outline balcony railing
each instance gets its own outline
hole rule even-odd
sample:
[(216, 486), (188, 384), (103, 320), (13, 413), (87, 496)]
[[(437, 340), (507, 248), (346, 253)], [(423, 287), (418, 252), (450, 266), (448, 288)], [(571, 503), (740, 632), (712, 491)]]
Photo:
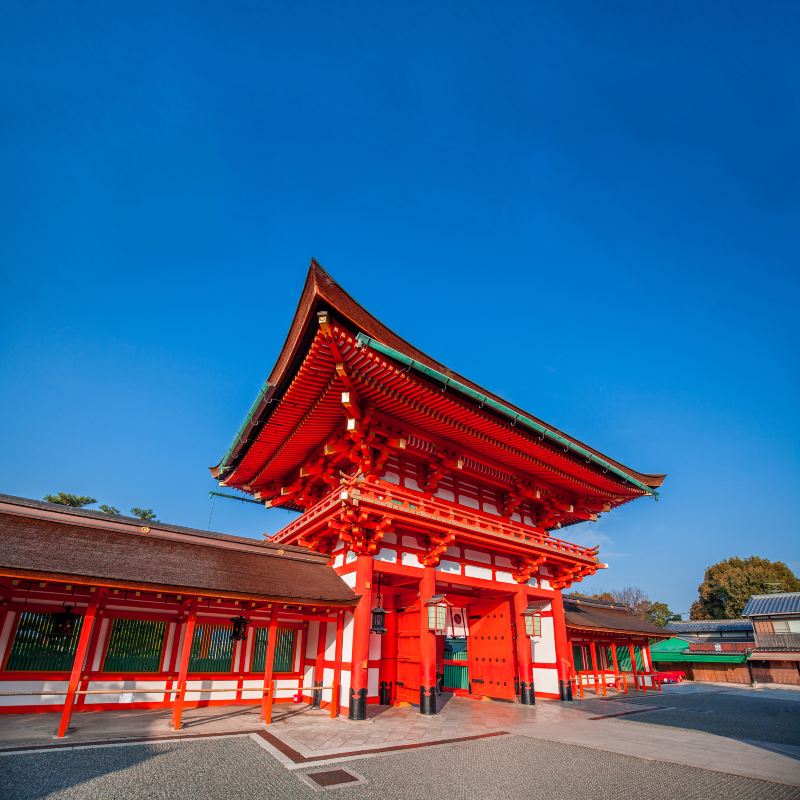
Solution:
[(379, 483), (345, 481), (297, 519), (275, 534), (273, 541), (284, 541), (350, 497), (359, 501), (417, 517), (424, 518), (458, 529), (467, 530), (520, 543), (535, 545), (556, 553), (589, 560), (593, 562), (597, 561), (598, 548), (584, 547), (549, 535), (546, 531), (528, 526), (485, 512), (446, 502), (434, 497), (429, 498), (405, 488), (383, 482)]

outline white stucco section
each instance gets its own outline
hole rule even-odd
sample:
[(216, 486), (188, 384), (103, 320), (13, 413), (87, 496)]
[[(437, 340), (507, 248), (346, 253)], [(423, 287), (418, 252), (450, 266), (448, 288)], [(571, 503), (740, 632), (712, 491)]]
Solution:
[(333, 563), (334, 568), (343, 566), (344, 562), (344, 553), (340, 553), (335, 556)]
[(460, 574), (461, 570), (461, 567), (460, 563), (454, 561), (442, 559), (436, 569), (437, 571), (449, 574)]
[(445, 553), (450, 556), (457, 558), (461, 558), (461, 547), (452, 545), (447, 547)]
[(554, 627), (552, 617), (542, 617), (541, 621), (542, 629), (542, 636), (533, 643), (534, 662), (549, 663), (556, 661), (556, 655), (554, 635)]
[[(323, 684), (327, 687), (333, 687), (334, 671), (332, 668), (325, 668), (323, 672)], [(323, 690), (322, 695), (322, 700), (325, 702), (330, 702), (332, 694), (332, 688), (328, 688)]]
[(2, 680), (0, 684), (0, 692), (24, 692), (36, 693), (37, 696), (29, 696), (22, 695), (14, 696), (5, 696), (0, 699), (0, 703), (4, 706), (17, 706), (62, 705), (64, 701), (64, 695), (50, 695), (38, 696), (41, 692), (64, 692), (68, 687), (68, 681), (8, 681)]
[(418, 568), (422, 568), (423, 566), (420, 562), (417, 554), (413, 553), (403, 552), (401, 561), (402, 565), (407, 566)]
[(345, 563), (349, 564), (355, 562), (357, 559), (357, 555), (352, 550), (348, 550), (345, 557)]
[(368, 682), (367, 680), (368, 697), (377, 697), (379, 693), (379, 668), (369, 668), (368, 671)]
[(352, 661), (352, 654), (353, 632), (354, 624), (353, 613), (348, 611), (345, 615), (343, 631), (343, 643), (342, 660), (348, 662)]
[(497, 582), (512, 584), (516, 583), (511, 573), (503, 571), (497, 570), (495, 574)]
[(403, 535), (401, 541), (403, 546), (406, 547), (418, 548), (419, 547), (417, 538), (413, 536)]
[(490, 569), (469, 564), (464, 565), (464, 574), (467, 576), (487, 580), (492, 580), (492, 571)]
[(308, 624), (308, 633), (305, 651), (305, 657), (311, 659), (316, 658), (316, 652), (320, 626), (320, 622), (311, 620)]
[(491, 554), (466, 548), (464, 550), (464, 559), (490, 564), (491, 562)]
[(536, 578), (532, 578), (527, 582), (527, 586), (531, 587), (532, 588), (537, 588), (539, 584)]
[(382, 646), (382, 636), (378, 634), (370, 633), (369, 638), (369, 647), (368, 656), (369, 660), (378, 660), (381, 658)]
[(513, 564), (510, 558), (503, 556), (495, 556), (494, 560), (496, 566), (504, 568), (509, 569), (513, 568)]
[(356, 584), (356, 576), (355, 572), (351, 572), (345, 574), (341, 576), (342, 580), (351, 588), (354, 588)]
[(534, 687), (536, 692), (545, 692), (557, 695), (559, 691), (558, 682), (558, 676), (556, 668), (541, 668), (535, 667), (533, 671), (534, 673)]
[(397, 543), (397, 537), (395, 533), (390, 531), (384, 533), (382, 541), (386, 543)]
[(386, 547), (382, 547), (378, 553), (374, 555), (374, 559), (378, 561), (382, 561), (390, 563), (397, 563), (397, 553), (395, 549)]
[(325, 657), (325, 661), (335, 661), (336, 629), (336, 622), (330, 623), (326, 626), (326, 634)]

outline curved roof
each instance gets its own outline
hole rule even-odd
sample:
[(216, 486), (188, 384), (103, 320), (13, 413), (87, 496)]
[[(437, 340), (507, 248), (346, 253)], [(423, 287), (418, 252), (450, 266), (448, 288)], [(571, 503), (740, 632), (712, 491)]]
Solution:
[(625, 605), (587, 598), (563, 596), (563, 602), (566, 624), (568, 628), (601, 632), (617, 632), (642, 635), (651, 638), (669, 638), (671, 634), (663, 628), (657, 626), (643, 619), (633, 612)]
[(781, 615), (800, 614), (800, 591), (790, 593), (777, 593), (761, 595), (753, 595), (747, 603), (743, 611), (743, 616), (747, 617)]
[[(355, 331), (387, 347), (424, 368), (451, 380), (546, 429), (585, 453), (586, 457), (569, 454), (574, 463), (582, 468), (593, 460), (597, 473), (605, 472), (602, 463), (613, 465), (614, 469), (652, 492), (662, 484), (665, 475), (641, 473), (622, 464), (505, 401), (431, 358), (385, 326), (344, 291), (316, 261), (312, 260), (302, 294), (286, 340), (274, 368), (228, 450), (219, 464), (211, 469), (213, 477), (222, 478), (231, 473), (256, 441), (262, 428), (275, 409), (276, 403), (288, 389), (311, 347), (317, 327), (316, 312), (327, 310)], [(466, 396), (463, 402), (485, 417), (500, 419), (506, 427), (509, 420)]]

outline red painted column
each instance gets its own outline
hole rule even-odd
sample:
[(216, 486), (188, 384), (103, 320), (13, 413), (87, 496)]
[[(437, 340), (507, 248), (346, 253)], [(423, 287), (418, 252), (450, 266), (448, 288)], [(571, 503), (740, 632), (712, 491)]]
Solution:
[(526, 582), (518, 583), (513, 599), (516, 628), (516, 637), (520, 703), (531, 705), (535, 703), (535, 698), (533, 678), (533, 665), (531, 647), (531, 640), (525, 632), (525, 619), (523, 612), (528, 608), (528, 599)]
[(262, 702), (261, 720), (268, 724), (272, 722), (272, 709), (275, 695), (273, 676), (273, 670), (277, 636), (277, 612), (274, 608), (271, 613), (270, 621), (268, 627), (268, 638), (265, 659), (265, 666)]
[(436, 635), (429, 630), (428, 623), (428, 608), (426, 604), (435, 594), (435, 566), (424, 566), (419, 590), (420, 614), (420, 713), (427, 715), (436, 714)]
[(337, 615), (337, 620), (334, 663), (334, 673), (330, 712), (331, 719), (337, 717), (340, 711), (341, 673), (343, 646), (343, 636), (344, 610), (340, 610)]
[(552, 606), (554, 634), (559, 690), (559, 696), (562, 701), (572, 700), (572, 692), (570, 680), (570, 661), (569, 644), (567, 640), (566, 627), (561, 590), (555, 590), (553, 595)]
[(57, 732), (57, 737), (61, 738), (65, 736), (71, 719), (73, 705), (83, 669), (89, 644), (93, 630), (93, 625), (101, 597), (100, 591), (89, 604), (84, 615), (75, 654), (66, 697), (59, 726)]
[(368, 683), (368, 665), (370, 636), (373, 569), (372, 555), (358, 554), (356, 565), (356, 578), (355, 593), (361, 597), (354, 611), (352, 650), (352, 661), (349, 706), (349, 718), (353, 720), (366, 720), (366, 714)]
[[(189, 614), (186, 624), (180, 659), (176, 698), (174, 702), (172, 724), (173, 729), (180, 730), (183, 707), (186, 691), (187, 676), (197, 613), (197, 600), (193, 600), (190, 607)], [(180, 632), (176, 630), (176, 636)]]

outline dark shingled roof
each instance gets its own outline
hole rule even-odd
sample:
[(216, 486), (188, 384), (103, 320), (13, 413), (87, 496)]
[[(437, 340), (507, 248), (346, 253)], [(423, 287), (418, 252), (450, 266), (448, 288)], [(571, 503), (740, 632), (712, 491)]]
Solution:
[(590, 598), (563, 596), (563, 602), (567, 627), (604, 631), (609, 631), (639, 634), (650, 637), (660, 637), (669, 638), (670, 634), (663, 628), (656, 626), (633, 613), (626, 605), (597, 600)]
[(743, 616), (749, 617), (800, 614), (800, 592), (787, 592), (752, 596), (747, 603), (743, 611)]
[(752, 621), (745, 619), (727, 619), (723, 620), (695, 620), (668, 622), (666, 628), (671, 632), (681, 635), (695, 633), (738, 632), (752, 632), (753, 628)]
[(167, 590), (192, 594), (275, 600), (292, 603), (354, 605), (358, 598), (327, 563), (327, 557), (296, 547), (282, 548), (248, 539), (152, 523), (153, 529), (137, 520), (135, 526), (122, 519), (109, 517), (107, 527), (93, 515), (90, 521), (49, 503), (26, 507), (14, 498), (0, 497), (0, 570), (9, 574), (39, 578), (47, 576), (148, 589)]

